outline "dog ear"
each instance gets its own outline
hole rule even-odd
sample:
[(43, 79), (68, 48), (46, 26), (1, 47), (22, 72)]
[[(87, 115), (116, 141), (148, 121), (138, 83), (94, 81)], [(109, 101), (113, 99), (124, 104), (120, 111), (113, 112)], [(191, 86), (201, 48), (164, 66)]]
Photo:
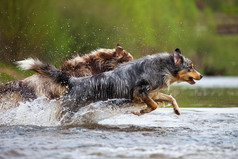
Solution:
[(116, 49), (115, 54), (115, 56), (120, 57), (118, 58), (123, 57), (123, 48), (119, 45), (121, 44), (117, 44), (115, 51)]
[(175, 65), (181, 64), (180, 63), (182, 60), (181, 53), (180, 49), (176, 48), (173, 54), (173, 57)]
[(181, 54), (181, 52), (179, 48), (176, 48), (174, 52), (178, 52), (176, 53)]

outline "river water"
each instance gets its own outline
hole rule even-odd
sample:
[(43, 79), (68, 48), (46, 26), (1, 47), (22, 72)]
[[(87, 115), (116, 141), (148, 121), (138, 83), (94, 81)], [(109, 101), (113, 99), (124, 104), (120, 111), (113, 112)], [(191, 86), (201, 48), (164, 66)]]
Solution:
[(72, 123), (67, 125), (63, 125), (54, 118), (55, 108), (54, 101), (48, 102), (40, 99), (27, 103), (22, 103), (18, 108), (14, 108), (0, 113), (0, 158), (87, 158), (168, 158), (181, 159), (186, 158), (191, 159), (210, 158), (225, 159), (223, 158), (236, 159), (238, 154), (238, 78), (233, 77), (226, 78), (204, 78), (205, 83), (201, 81), (194, 86), (183, 84), (176, 85), (164, 93), (172, 94), (176, 98), (181, 109), (182, 114), (178, 116), (174, 114), (170, 105), (162, 105), (156, 110), (146, 115), (136, 116), (126, 112), (133, 108), (127, 107), (120, 107), (106, 104), (103, 102), (94, 103), (80, 110), (76, 115)]

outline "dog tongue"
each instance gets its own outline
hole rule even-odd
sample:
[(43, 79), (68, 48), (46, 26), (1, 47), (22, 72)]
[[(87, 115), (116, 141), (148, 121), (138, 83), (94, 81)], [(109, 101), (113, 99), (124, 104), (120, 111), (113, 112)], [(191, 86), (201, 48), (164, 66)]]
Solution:
[(193, 85), (194, 83), (195, 85), (195, 81), (192, 79), (188, 82)]

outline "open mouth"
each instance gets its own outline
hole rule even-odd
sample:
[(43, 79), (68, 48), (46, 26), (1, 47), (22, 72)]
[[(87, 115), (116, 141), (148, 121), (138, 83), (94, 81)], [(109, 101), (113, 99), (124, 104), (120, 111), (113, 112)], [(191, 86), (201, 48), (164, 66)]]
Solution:
[(194, 83), (195, 85), (195, 82), (193, 78), (191, 77), (189, 77), (188, 83), (193, 85)]

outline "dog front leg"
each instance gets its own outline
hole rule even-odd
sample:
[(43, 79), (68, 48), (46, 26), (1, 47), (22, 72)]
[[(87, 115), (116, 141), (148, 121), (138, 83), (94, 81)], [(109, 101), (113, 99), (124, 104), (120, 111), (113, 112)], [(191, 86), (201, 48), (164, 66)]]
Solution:
[(181, 113), (179, 109), (178, 105), (175, 99), (175, 97), (174, 99), (171, 95), (167, 95), (162, 93), (158, 93), (156, 97), (152, 99), (155, 100), (157, 102), (167, 102), (171, 103), (174, 109), (175, 114), (180, 115)]

